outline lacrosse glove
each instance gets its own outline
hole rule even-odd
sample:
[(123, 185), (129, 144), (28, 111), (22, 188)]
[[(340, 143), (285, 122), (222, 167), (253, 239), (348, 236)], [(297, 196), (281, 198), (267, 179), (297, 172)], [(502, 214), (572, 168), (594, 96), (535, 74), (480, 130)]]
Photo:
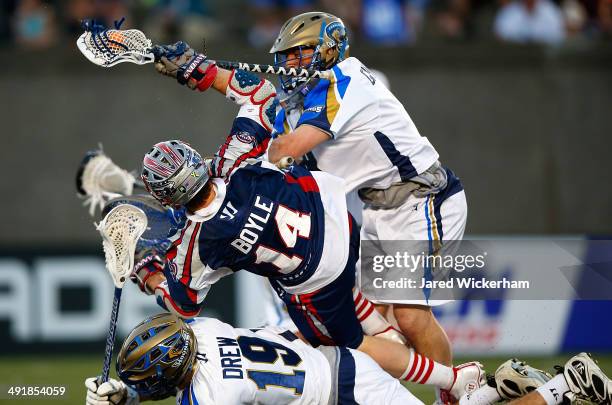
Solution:
[(135, 405), (139, 404), (139, 399), (136, 391), (121, 381), (115, 380), (111, 378), (108, 382), (101, 383), (96, 376), (85, 380), (85, 385), (87, 388), (86, 405)]
[(148, 295), (152, 295), (153, 291), (146, 284), (147, 280), (153, 275), (157, 273), (163, 273), (163, 269), (165, 265), (164, 254), (162, 254), (154, 247), (142, 249), (135, 254), (135, 264), (132, 272), (130, 276), (131, 281), (138, 285), (139, 289)]
[(155, 67), (158, 72), (164, 75), (176, 78), (180, 85), (186, 85), (193, 90), (204, 91), (211, 87), (217, 74), (218, 69), (214, 61), (209, 60), (205, 55), (196, 53), (187, 43), (180, 41), (171, 45), (155, 46), (151, 49), (155, 57)]

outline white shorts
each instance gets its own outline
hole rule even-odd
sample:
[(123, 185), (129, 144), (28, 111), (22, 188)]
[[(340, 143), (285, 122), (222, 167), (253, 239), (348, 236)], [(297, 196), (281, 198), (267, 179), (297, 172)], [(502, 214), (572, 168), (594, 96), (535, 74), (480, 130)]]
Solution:
[(356, 350), (348, 349), (350, 353), (354, 358), (356, 370), (355, 376), (354, 397), (356, 403), (366, 405), (370, 404), (409, 405), (421, 405), (424, 403), (416, 397), (396, 379), (384, 371), (372, 358), (365, 354)]
[[(467, 217), (467, 204), (464, 190), (460, 190), (440, 202), (438, 195), (430, 195), (426, 197), (420, 197), (410, 196), (404, 204), (396, 208), (388, 209), (373, 209), (366, 206), (363, 211), (363, 222), (361, 230), (361, 241), (396, 240), (425, 241), (431, 241), (442, 246), (438, 252), (442, 254), (449, 254), (453, 252), (444, 252), (444, 241), (462, 240), (464, 234)], [(390, 304), (395, 303), (434, 306), (450, 302), (446, 300), (427, 300), (423, 293), (423, 299), (412, 299), (387, 301), (383, 300), (373, 300), (369, 296), (372, 302)], [(360, 274), (360, 262), (357, 262), (357, 274)]]

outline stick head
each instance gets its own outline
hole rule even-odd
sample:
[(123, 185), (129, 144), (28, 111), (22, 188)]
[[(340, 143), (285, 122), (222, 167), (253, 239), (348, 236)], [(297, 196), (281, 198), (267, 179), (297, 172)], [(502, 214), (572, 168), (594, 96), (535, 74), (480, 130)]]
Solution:
[(152, 43), (143, 32), (135, 29), (126, 30), (112, 29), (105, 30), (96, 29), (92, 29), (84, 32), (77, 40), (77, 46), (86, 58), (94, 64), (104, 67), (111, 67), (119, 63), (128, 62), (138, 64), (144, 64), (154, 62), (154, 57), (150, 50)]
[(129, 276), (134, 266), (134, 254), (138, 240), (147, 227), (147, 218), (144, 212), (140, 209), (132, 205), (127, 204), (123, 204), (115, 207), (107, 214), (97, 227), (102, 236), (107, 270), (109, 271), (117, 288), (122, 288), (126, 280)]

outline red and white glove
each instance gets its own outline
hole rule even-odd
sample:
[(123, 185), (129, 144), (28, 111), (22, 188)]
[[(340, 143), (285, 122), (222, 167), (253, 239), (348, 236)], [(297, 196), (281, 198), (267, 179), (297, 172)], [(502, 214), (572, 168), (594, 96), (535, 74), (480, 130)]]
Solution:
[(85, 379), (85, 385), (87, 389), (86, 401), (86, 405), (139, 405), (139, 399), (136, 391), (122, 382), (111, 378), (107, 382), (100, 384), (97, 376)]
[(154, 292), (146, 284), (147, 280), (153, 275), (158, 273), (162, 273), (165, 263), (164, 259), (159, 255), (151, 251), (150, 254), (145, 255), (141, 258), (136, 257), (137, 262), (135, 263), (133, 271), (130, 275), (130, 279), (144, 292), (148, 295), (152, 295)]
[(216, 77), (218, 69), (214, 61), (209, 60), (204, 54), (198, 54), (184, 42), (180, 41), (172, 45), (158, 46), (153, 47), (152, 51), (155, 56), (155, 67), (158, 72), (164, 75), (176, 78), (179, 83), (188, 87), (194, 90), (204, 91), (211, 87)]

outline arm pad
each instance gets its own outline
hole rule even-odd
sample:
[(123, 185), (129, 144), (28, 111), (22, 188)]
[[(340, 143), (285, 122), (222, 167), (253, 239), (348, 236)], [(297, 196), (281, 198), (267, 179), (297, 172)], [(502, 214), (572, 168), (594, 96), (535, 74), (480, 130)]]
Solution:
[(267, 131), (271, 131), (276, 115), (276, 111), (278, 104), (276, 100), (276, 90), (274, 86), (270, 81), (263, 79), (252, 73), (240, 70), (233, 70), (226, 91), (226, 97), (241, 106), (239, 116), (250, 118), (264, 127)]
[(188, 300), (184, 302), (180, 302), (171, 295), (170, 288), (171, 288), (167, 281), (164, 281), (156, 287), (154, 292), (158, 304), (164, 309), (182, 318), (192, 318), (198, 315), (202, 307), (201, 305), (196, 302), (189, 302)]

